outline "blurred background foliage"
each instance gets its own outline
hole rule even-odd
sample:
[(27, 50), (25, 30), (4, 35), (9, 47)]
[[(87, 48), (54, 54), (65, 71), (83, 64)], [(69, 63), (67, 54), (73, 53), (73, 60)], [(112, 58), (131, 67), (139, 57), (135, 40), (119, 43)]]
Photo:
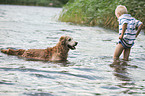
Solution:
[[(63, 22), (69, 22), (86, 25), (93, 26), (101, 26), (109, 28), (115, 30), (118, 28), (118, 23), (117, 19), (115, 15), (115, 10), (118, 5), (123, 5), (127, 7), (129, 14), (130, 14), (137, 19), (141, 20), (145, 25), (145, 0), (69, 0), (69, 2), (63, 7), (63, 11), (61, 13), (59, 17), (59, 20)], [(145, 26), (144, 27), (145, 29)]]
[(22, 5), (27, 5), (40, 6), (46, 6), (57, 7), (61, 7), (69, 1), (67, 0), (0, 0), (0, 4), (9, 4)]
[[(6, 4), (25, 5), (40, 6), (59, 7), (63, 7), (63, 11), (61, 13), (59, 17), (59, 21), (66, 22), (71, 22), (76, 24), (80, 24), (92, 26), (101, 26), (109, 28), (115, 30), (118, 28), (118, 22), (116, 17), (114, 13), (115, 13), (115, 8), (119, 5), (124, 5), (127, 7), (129, 14), (130, 14), (137, 19), (141, 20), (145, 25), (145, 0), (0, 0), (0, 4)], [(144, 27), (145, 29), (145, 26), (143, 26)]]

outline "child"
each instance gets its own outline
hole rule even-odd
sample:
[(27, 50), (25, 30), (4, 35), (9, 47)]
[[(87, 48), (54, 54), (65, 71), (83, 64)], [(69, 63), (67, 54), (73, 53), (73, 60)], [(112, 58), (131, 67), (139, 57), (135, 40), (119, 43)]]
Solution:
[[(119, 42), (116, 47), (114, 54), (114, 60), (118, 60), (120, 55), (121, 55), (122, 51), (123, 53), (123, 58), (124, 60), (128, 60), (131, 48), (134, 44), (134, 40), (136, 39), (140, 32), (143, 25), (143, 23), (138, 20), (134, 19), (136, 18), (131, 17), (131, 15), (126, 13), (129, 13), (127, 12), (127, 8), (124, 6), (120, 5), (118, 6), (117, 7), (115, 11), (115, 14), (118, 19), (119, 23), (119, 40), (120, 38)], [(138, 27), (137, 32), (136, 29), (135, 31), (136, 27)]]

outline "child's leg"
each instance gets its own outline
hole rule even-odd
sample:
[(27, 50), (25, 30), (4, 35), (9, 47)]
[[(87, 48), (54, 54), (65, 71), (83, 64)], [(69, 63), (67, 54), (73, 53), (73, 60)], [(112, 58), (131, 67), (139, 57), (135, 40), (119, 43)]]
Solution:
[(124, 50), (123, 55), (123, 59), (126, 60), (130, 59), (129, 58), (129, 56), (131, 48), (127, 48), (125, 49)]
[(120, 43), (118, 44), (117, 45), (115, 49), (114, 56), (113, 55), (114, 60), (118, 60), (120, 55), (121, 55), (122, 52), (124, 48)]

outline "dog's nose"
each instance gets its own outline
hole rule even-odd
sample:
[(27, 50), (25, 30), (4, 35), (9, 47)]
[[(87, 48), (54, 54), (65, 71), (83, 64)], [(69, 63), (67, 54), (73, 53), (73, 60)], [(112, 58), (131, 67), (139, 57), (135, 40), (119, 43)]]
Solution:
[(75, 42), (75, 47), (78, 43), (79, 42)]

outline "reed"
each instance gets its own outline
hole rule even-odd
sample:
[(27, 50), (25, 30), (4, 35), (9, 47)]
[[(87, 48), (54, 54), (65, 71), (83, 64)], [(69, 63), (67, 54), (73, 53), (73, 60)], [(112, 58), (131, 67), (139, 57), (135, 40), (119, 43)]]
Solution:
[[(93, 26), (102, 26), (115, 30), (118, 28), (118, 22), (116, 17), (114, 13), (115, 9), (118, 5), (125, 5), (127, 7), (129, 14), (130, 14), (137, 19), (141, 20), (145, 25), (145, 1), (143, 0), (69, 0), (69, 2), (63, 7), (63, 11), (61, 13), (59, 17), (59, 20), (63, 22), (71, 22), (73, 23), (86, 25)], [(144, 27), (145, 29), (145, 26)]]

